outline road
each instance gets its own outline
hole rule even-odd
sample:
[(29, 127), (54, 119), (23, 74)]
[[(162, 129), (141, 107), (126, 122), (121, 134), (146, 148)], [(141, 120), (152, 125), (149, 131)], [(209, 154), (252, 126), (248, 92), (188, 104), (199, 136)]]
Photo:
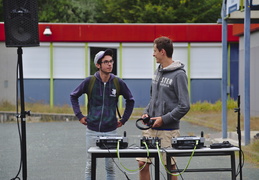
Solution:
[[(70, 121), (66, 122), (48, 122), (26, 123), (27, 147), (27, 180), (84, 180), (85, 158), (85, 127), (76, 121)], [(16, 176), (19, 168), (20, 158), (20, 149), (17, 124), (15, 123), (0, 123), (0, 180), (9, 180)], [(203, 166), (209, 166), (222, 167), (229, 163), (229, 159), (222, 157), (199, 157), (195, 157), (191, 160), (190, 167)], [(200, 180), (217, 179), (224, 180), (230, 179), (230, 172), (225, 172), (223, 173), (185, 173), (177, 179), (194, 180)], [(199, 126), (196, 126), (182, 120), (181, 125), (181, 135), (193, 135), (200, 136), (201, 131), (203, 131), (206, 138), (217, 132), (210, 129)], [(125, 130), (129, 139), (129, 144), (138, 143), (138, 138), (140, 137), (141, 131), (135, 127), (135, 121), (130, 119), (123, 127), (118, 129), (118, 134), (122, 135)], [(243, 170), (243, 179), (256, 180), (259, 175), (259, 171), (251, 164), (245, 163)], [(119, 167), (124, 171), (121, 164), (129, 169), (135, 170), (137, 166), (137, 162), (133, 159), (126, 158), (119, 162), (115, 159)], [(105, 179), (105, 170), (103, 164), (103, 159), (98, 159), (98, 165), (97, 169), (98, 173), (97, 178), (101, 180)], [(180, 169), (185, 167), (189, 159), (190, 158), (179, 158), (178, 161), (178, 165)], [(123, 173), (116, 167), (116, 179), (127, 179)], [(138, 173), (130, 173), (128, 176), (130, 180), (138, 180)], [(165, 179), (166, 175), (162, 169), (161, 174), (161, 179)], [(212, 142), (208, 137), (205, 144), (208, 145)], [(238, 158), (235, 163), (238, 164)], [(154, 172), (154, 168), (152, 168), (152, 172)]]

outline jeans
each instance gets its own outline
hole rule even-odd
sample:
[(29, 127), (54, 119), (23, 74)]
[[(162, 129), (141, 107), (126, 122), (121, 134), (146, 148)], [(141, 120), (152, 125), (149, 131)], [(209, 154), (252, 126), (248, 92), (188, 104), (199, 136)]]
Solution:
[[(87, 152), (89, 148), (93, 146), (96, 146), (96, 140), (98, 136), (113, 136), (117, 135), (117, 134), (116, 130), (109, 132), (98, 132), (90, 130), (87, 127), (86, 129), (86, 150)], [(107, 180), (115, 180), (115, 173), (113, 160), (110, 158), (105, 158), (106, 177)], [(86, 152), (86, 167), (85, 176), (85, 180), (91, 180), (91, 153)]]

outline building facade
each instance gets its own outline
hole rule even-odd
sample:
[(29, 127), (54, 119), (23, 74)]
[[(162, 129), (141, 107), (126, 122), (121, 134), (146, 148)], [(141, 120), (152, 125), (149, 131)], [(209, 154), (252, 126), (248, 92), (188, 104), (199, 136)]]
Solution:
[[(36, 47), (23, 47), (23, 65), (25, 97), (25, 102), (40, 102), (52, 105), (59, 105), (70, 104), (69, 95), (72, 90), (86, 77), (94, 73), (96, 69), (94, 68), (93, 61), (94, 55), (99, 51), (108, 48), (113, 49), (115, 62), (114, 67), (114, 73), (125, 81), (131, 90), (136, 100), (136, 107), (145, 107), (149, 100), (149, 95), (151, 80), (153, 73), (157, 66), (152, 55), (153, 53), (153, 40), (160, 36), (166, 36), (171, 38), (174, 43), (174, 50), (173, 59), (182, 61), (185, 65), (185, 69), (187, 73), (191, 100), (191, 103), (207, 101), (213, 103), (221, 99), (222, 59), (221, 30), (221, 25), (215, 24), (47, 24), (39, 23), (39, 28), (40, 46)], [(1, 69), (0, 74), (0, 101), (6, 100), (13, 103), (15, 99), (16, 88), (15, 84), (16, 73), (17, 55), (16, 48), (9, 48), (5, 47), (4, 24), (0, 22), (0, 51), (1, 55), (0, 60)], [(236, 99), (239, 91), (238, 77), (239, 37), (232, 35), (232, 31), (233, 25), (228, 25), (229, 63), (229, 96)], [(50, 28), (52, 34), (48, 36), (42, 35), (46, 27)], [(79, 103), (83, 104), (86, 103), (86, 98), (82, 98)]]
[[(258, 94), (259, 90), (259, 78), (258, 80), (259, 73), (257, 69), (258, 67), (259, 69), (259, 63), (258, 59), (259, 55), (259, 24), (251, 24), (250, 43), (250, 68), (249, 66), (250, 73), (249, 71), (250, 81), (250, 112), (251, 116), (259, 116), (259, 98)], [(241, 102), (241, 108), (242, 112), (244, 111), (244, 107), (245, 101), (244, 97), (245, 95), (245, 81), (247, 81), (247, 79), (245, 79), (245, 53), (244, 32), (244, 25), (242, 24), (236, 24), (233, 30), (233, 34), (240, 37), (239, 40), (239, 53), (240, 51), (239, 60), (239, 71), (238, 69), (239, 75), (239, 91)]]

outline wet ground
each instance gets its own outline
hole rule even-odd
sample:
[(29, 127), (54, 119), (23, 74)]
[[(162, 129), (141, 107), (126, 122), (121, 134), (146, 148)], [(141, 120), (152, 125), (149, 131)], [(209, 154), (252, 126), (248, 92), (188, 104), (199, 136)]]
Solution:
[[(84, 180), (85, 158), (85, 127), (76, 121), (70, 121), (68, 122), (48, 122), (26, 123), (27, 147), (27, 180)], [(0, 123), (0, 180), (9, 180), (15, 177), (18, 171), (20, 163), (20, 147), (17, 124), (15, 123)], [(224, 167), (230, 165), (230, 160), (225, 157), (193, 157), (189, 167)], [(194, 180), (209, 180), (213, 179), (226, 180), (231, 179), (230, 172), (217, 172), (195, 173), (185, 173), (177, 179)], [(187, 122), (183, 121), (181, 123), (181, 135), (192, 135), (199, 136), (202, 130), (204, 133), (205, 137), (210, 137), (210, 135), (218, 133), (210, 129), (199, 126), (193, 125)], [(135, 120), (130, 120), (122, 128), (118, 129), (118, 134), (123, 135), (123, 132), (126, 130), (130, 145), (136, 142), (141, 133), (142, 132), (135, 127)], [(243, 179), (252, 180), (256, 180), (259, 176), (259, 170), (251, 164), (245, 162), (244, 166), (242, 170), (243, 174)], [(115, 158), (115, 161), (122, 170), (125, 171), (120, 164), (129, 169), (135, 170), (137, 166), (135, 159), (126, 158), (119, 162)], [(105, 170), (103, 164), (103, 159), (98, 159), (97, 172), (98, 170), (97, 179), (101, 180), (105, 179)], [(190, 158), (185, 157), (177, 159), (179, 168), (184, 168)], [(120, 180), (127, 179), (117, 166), (116, 171), (116, 179)], [(130, 180), (138, 180), (138, 173), (131, 172), (127, 174)], [(166, 179), (166, 172), (161, 168), (160, 179)], [(206, 145), (211, 144), (211, 139), (207, 138), (206, 141)], [(238, 165), (238, 155), (237, 153), (236, 165)], [(152, 168), (152, 172), (154, 172), (154, 168)], [(240, 179), (239, 175), (236, 179)], [(22, 180), (21, 173), (20, 176)]]

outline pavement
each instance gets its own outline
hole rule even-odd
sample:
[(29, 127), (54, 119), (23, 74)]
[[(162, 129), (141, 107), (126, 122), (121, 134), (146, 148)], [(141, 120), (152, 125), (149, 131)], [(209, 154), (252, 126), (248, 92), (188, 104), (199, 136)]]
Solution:
[[(236, 146), (238, 146), (239, 145), (238, 136), (237, 132), (227, 132), (227, 138), (222, 139), (222, 132), (217, 132), (219, 133), (215, 133), (209, 137), (215, 142), (229, 141), (232, 144)], [(259, 136), (258, 135), (259, 131), (251, 131), (250, 134), (250, 142), (253, 142), (255, 140), (255, 136)], [(244, 146), (245, 144), (244, 139), (245, 139), (244, 135), (244, 131), (241, 131), (241, 145)], [(258, 138), (259, 138), (259, 137), (256, 137)]]
[[(27, 180), (84, 180), (85, 158), (85, 127), (77, 121), (70, 121), (65, 121), (26, 123), (27, 149)], [(20, 148), (18, 132), (18, 128), (16, 123), (0, 123), (0, 180), (9, 180), (15, 177), (18, 172), (20, 163)], [(211, 129), (191, 124), (185, 121), (181, 121), (181, 136), (189, 135), (200, 136), (202, 130), (206, 139), (205, 145), (209, 145), (214, 142), (222, 142), (221, 133)], [(222, 167), (230, 164), (230, 160), (225, 157), (193, 157), (190, 163), (189, 167)], [(231, 179), (230, 172), (192, 172), (190, 173), (183, 173), (182, 177), (178, 177), (178, 179), (193, 180), (208, 180), (215, 179), (223, 180)], [(118, 129), (118, 134), (122, 135), (125, 130), (129, 139), (129, 146), (138, 142), (138, 138), (141, 137), (141, 131), (135, 127), (135, 121), (130, 119), (123, 127)], [(125, 175), (122, 171), (126, 171), (122, 166), (128, 169), (136, 170), (137, 164), (134, 158), (122, 158), (120, 162), (115, 159), (117, 165), (116, 170), (116, 179), (120, 180), (127, 179)], [(253, 180), (259, 179), (259, 170), (253, 164), (245, 163), (242, 169), (243, 174), (242, 179)], [(101, 180), (105, 179), (104, 159), (98, 159), (97, 163), (97, 179)], [(185, 168), (190, 157), (178, 157), (177, 162), (179, 169)], [(127, 172), (128, 178), (132, 180), (139, 180), (138, 172)], [(160, 175), (160, 179), (166, 179), (166, 173), (162, 168)], [(154, 173), (154, 167), (152, 167), (150, 172)], [(236, 165), (238, 165), (238, 156), (237, 154)], [(20, 173), (20, 177), (22, 180), (22, 173)], [(239, 175), (236, 179), (240, 179)]]

